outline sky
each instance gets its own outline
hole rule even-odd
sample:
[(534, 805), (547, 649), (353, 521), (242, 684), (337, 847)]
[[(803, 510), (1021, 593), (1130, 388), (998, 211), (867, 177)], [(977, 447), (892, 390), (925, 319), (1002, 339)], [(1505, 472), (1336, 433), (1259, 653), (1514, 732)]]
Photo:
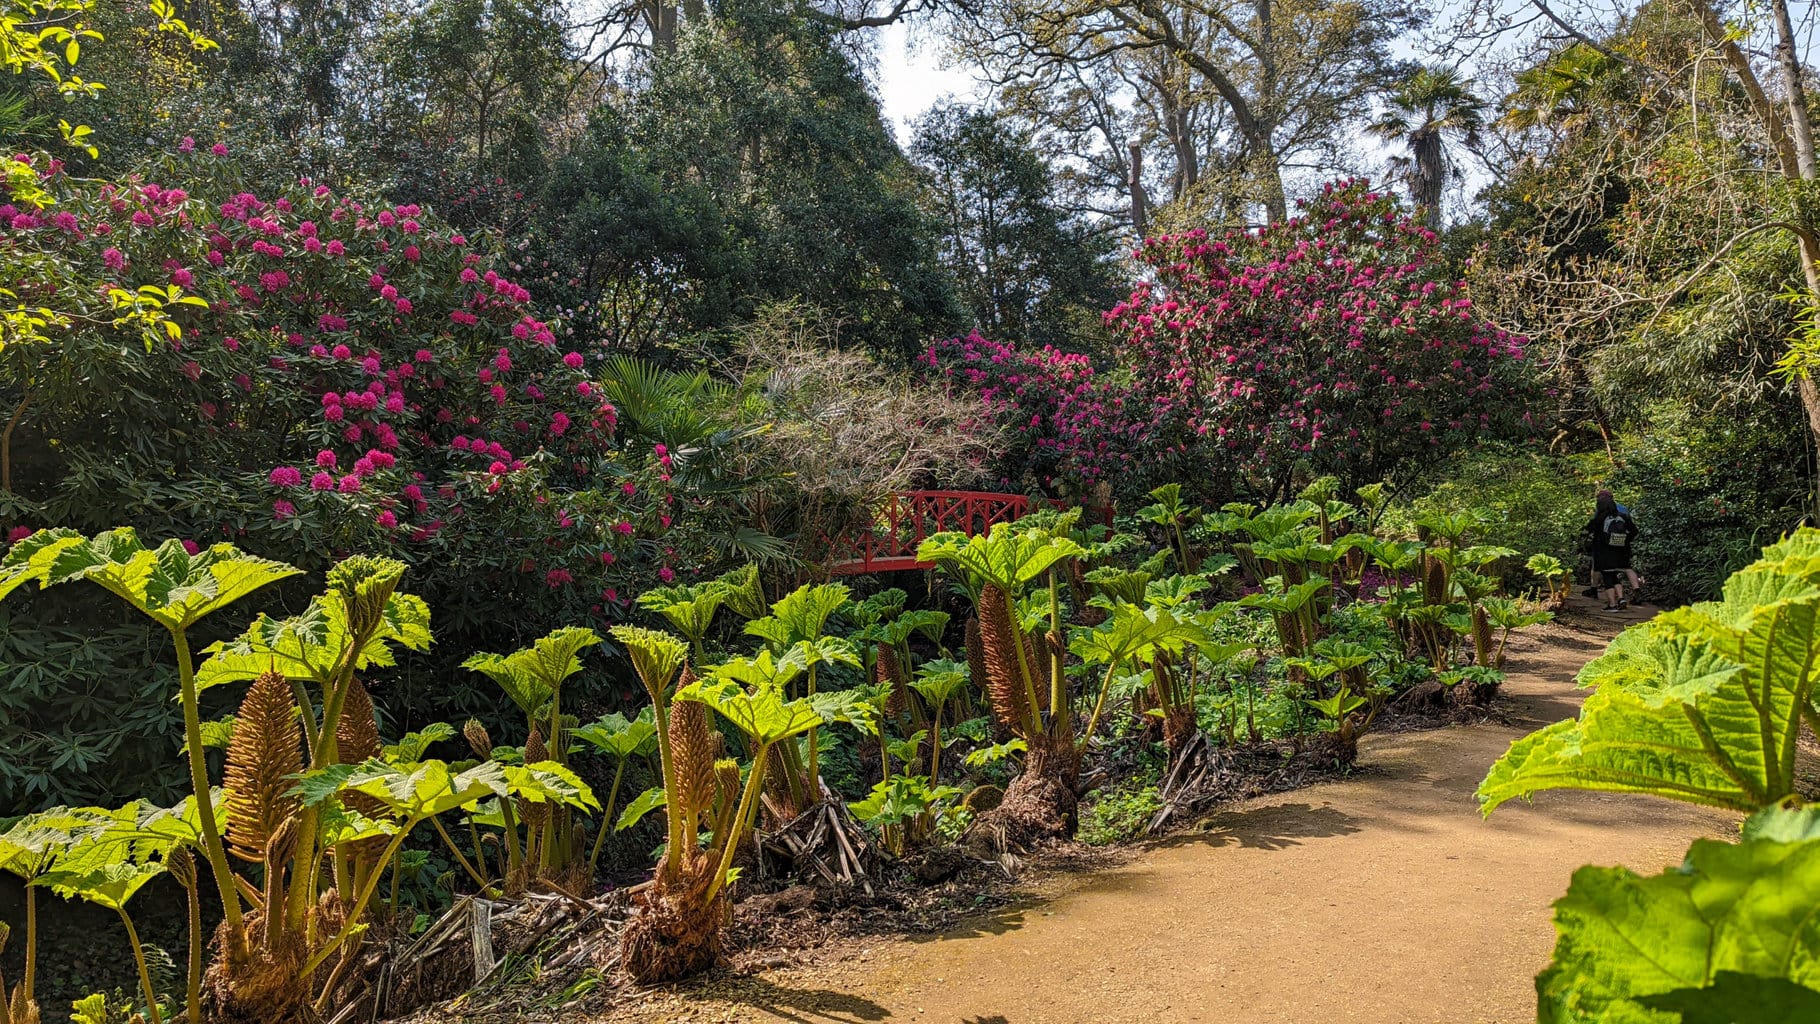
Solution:
[(878, 71), (876, 80), (883, 114), (896, 133), (900, 144), (909, 145), (911, 123), (933, 106), (946, 99), (972, 103), (983, 98), (986, 90), (963, 68), (942, 68), (938, 51), (939, 43), (927, 30), (917, 33), (906, 23), (900, 22), (880, 30), (877, 42)]

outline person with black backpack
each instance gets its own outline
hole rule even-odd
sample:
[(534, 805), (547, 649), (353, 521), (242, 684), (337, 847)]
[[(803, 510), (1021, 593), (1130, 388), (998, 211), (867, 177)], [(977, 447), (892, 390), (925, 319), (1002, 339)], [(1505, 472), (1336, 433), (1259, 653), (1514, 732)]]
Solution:
[(1605, 611), (1615, 611), (1628, 607), (1624, 586), (1627, 576), (1635, 577), (1631, 569), (1633, 546), (1639, 532), (1628, 510), (1617, 504), (1611, 490), (1598, 491), (1594, 514), (1586, 526), (1592, 556), (1594, 572), (1599, 582), (1598, 595), (1605, 600)]

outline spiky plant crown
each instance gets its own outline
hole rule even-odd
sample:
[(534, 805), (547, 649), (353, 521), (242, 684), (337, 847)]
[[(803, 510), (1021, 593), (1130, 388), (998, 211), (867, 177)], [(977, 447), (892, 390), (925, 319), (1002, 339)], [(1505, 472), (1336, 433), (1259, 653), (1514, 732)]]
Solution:
[[(523, 749), (524, 764), (531, 765), (550, 760), (550, 753), (540, 727), (533, 725)], [(539, 827), (548, 821), (550, 810), (548, 802), (526, 800), (521, 798), (518, 803), (521, 818), (528, 826)]]
[(483, 761), (491, 758), (493, 743), (489, 734), (484, 725), (478, 719), (470, 718), (462, 727), (462, 734), (476, 757)]
[(1424, 556), (1424, 602), (1431, 605), (1438, 605), (1446, 603), (1447, 593), (1447, 573), (1445, 564), (1438, 558), (1429, 554)]
[[(1034, 716), (1026, 707), (1029, 702), (1029, 691), (1023, 666), (1036, 667), (1035, 651), (1027, 636), (1012, 620), (1006, 592), (989, 582), (983, 587), (978, 607), (981, 644), (985, 666), (984, 688), (988, 693), (994, 716), (1007, 727), (1020, 728)], [(1018, 652), (1021, 645), (1025, 659), (1020, 664)]]
[(907, 709), (907, 698), (908, 680), (895, 645), (880, 642), (877, 646), (877, 660), (875, 670), (875, 683), (891, 685), (890, 693), (887, 698), (886, 713), (893, 717), (903, 716)]
[(986, 662), (980, 624), (978, 615), (968, 617), (964, 632), (964, 648), (970, 679), (977, 685), (983, 688), (988, 686), (989, 675)]
[(291, 688), (283, 673), (269, 672), (258, 677), (249, 688), (241, 704), (227, 753), (224, 783), (229, 792), (227, 803), (227, 847), (236, 858), (255, 863), (263, 861), (274, 833), (299, 810), (299, 801), (290, 792), (294, 784), (291, 777), (303, 771), (302, 736)]
[[(336, 728), (336, 753), (338, 762), (346, 764), (358, 764), (381, 756), (383, 746), (377, 727), (374, 706), (368, 691), (358, 677), (350, 681)], [(388, 812), (385, 803), (367, 794), (349, 793), (341, 798), (348, 807), (370, 818), (380, 818)], [(377, 856), (388, 842), (383, 836), (376, 836), (355, 843), (355, 852)]]
[(357, 678), (351, 680), (336, 728), (337, 752), (342, 763), (359, 763), (380, 756), (383, 747), (377, 727), (374, 705), (364, 684)]
[[(701, 811), (706, 809), (713, 795), (715, 762), (717, 749), (713, 742), (708, 709), (703, 703), (692, 701), (675, 701), (671, 706), (669, 720), (669, 738), (678, 792), (672, 795), (672, 807), (686, 825), (692, 826)], [(679, 690), (694, 682), (693, 674), (686, 665), (679, 680)]]

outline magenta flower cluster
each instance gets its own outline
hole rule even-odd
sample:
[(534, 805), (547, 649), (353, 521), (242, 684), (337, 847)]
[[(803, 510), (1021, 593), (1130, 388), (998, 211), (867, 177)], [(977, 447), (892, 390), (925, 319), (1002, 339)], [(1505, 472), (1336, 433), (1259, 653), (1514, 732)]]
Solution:
[(924, 356), (929, 366), (984, 397), (1050, 461), (1045, 484), (1090, 482), (1180, 456), (1269, 488), (1297, 465), (1360, 482), (1381, 478), (1487, 433), (1527, 428), (1529, 384), (1524, 340), (1476, 316), (1464, 283), (1447, 274), (1435, 235), (1360, 181), (1330, 183), (1286, 222), (1216, 237), (1199, 230), (1147, 239), (1133, 256), (1149, 271), (1129, 297), (1104, 315), (1113, 333), (1117, 367), (1098, 372), (1085, 357), (1048, 349), (1027, 353), (975, 336), (935, 344)]

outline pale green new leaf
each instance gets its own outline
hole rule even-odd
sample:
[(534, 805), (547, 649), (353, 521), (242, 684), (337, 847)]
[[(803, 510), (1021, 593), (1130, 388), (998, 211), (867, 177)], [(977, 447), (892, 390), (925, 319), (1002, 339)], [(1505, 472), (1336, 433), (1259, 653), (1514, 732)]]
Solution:
[(651, 708), (647, 705), (635, 719), (628, 720), (620, 713), (610, 713), (597, 721), (573, 730), (570, 735), (617, 759), (635, 756), (648, 756), (657, 750), (656, 731)]
[(370, 760), (357, 767), (341, 784), (341, 791), (365, 794), (378, 800), (399, 816), (411, 820), (421, 820), (491, 796), (504, 795), (507, 789), (506, 767), (489, 760), (459, 773), (452, 772), (447, 763), (433, 760), (410, 766), (395, 766), (376, 760)]
[(463, 667), (487, 675), (528, 715), (536, 715), (553, 699), (566, 679), (581, 670), (580, 652), (601, 642), (601, 638), (591, 629), (583, 627), (561, 627), (527, 647), (506, 655), (476, 653), (463, 662)]
[(66, 528), (37, 531), (9, 546), (4, 557), (0, 559), (0, 600), (4, 598), (14, 590), (28, 582), (38, 581), (42, 587), (49, 568), (63, 549), (86, 543), (85, 539), (79, 532)]
[[(294, 680), (323, 684), (332, 678), (353, 641), (342, 601), (318, 595), (299, 615), (277, 620), (261, 613), (240, 637), (210, 645), (205, 651), (208, 657), (197, 670), (196, 680), (199, 691), (226, 683), (248, 681), (274, 669)], [(388, 596), (381, 624), (355, 660), (356, 671), (394, 665), (393, 643), (422, 652), (431, 642), (428, 604), (415, 595), (395, 593)]]
[(1060, 562), (1086, 555), (1085, 549), (1072, 539), (1054, 536), (1040, 529), (1020, 529), (1015, 524), (997, 523), (986, 533), (969, 537), (958, 533), (939, 533), (923, 541), (917, 552), (918, 561), (930, 562), (995, 585), (1013, 595), (1019, 593), (1025, 583), (1041, 575)]
[(852, 591), (843, 584), (804, 584), (772, 605), (770, 616), (747, 622), (745, 633), (767, 640), (782, 649), (804, 641), (820, 639), (825, 632), (828, 619), (848, 603)]
[(546, 760), (527, 766), (500, 766), (508, 793), (534, 803), (553, 803), (585, 810), (599, 810), (600, 806), (590, 787), (568, 768), (555, 761)]
[(438, 722), (429, 724), (422, 730), (408, 733), (396, 743), (384, 747), (385, 760), (395, 763), (405, 763), (421, 761), (432, 745), (456, 737), (457, 731), (448, 723)]
[(611, 633), (626, 649), (635, 671), (654, 701), (661, 701), (687, 658), (689, 649), (685, 642), (667, 633), (634, 626), (621, 625), (612, 628)]
[(146, 884), (164, 872), (166, 867), (160, 862), (120, 861), (80, 870), (55, 869), (40, 876), (32, 884), (47, 887), (65, 898), (77, 898), (118, 911)]
[(947, 660), (932, 660), (919, 665), (917, 677), (910, 685), (934, 708), (939, 709), (957, 694), (963, 692), (969, 684), (969, 669), (966, 663)]

